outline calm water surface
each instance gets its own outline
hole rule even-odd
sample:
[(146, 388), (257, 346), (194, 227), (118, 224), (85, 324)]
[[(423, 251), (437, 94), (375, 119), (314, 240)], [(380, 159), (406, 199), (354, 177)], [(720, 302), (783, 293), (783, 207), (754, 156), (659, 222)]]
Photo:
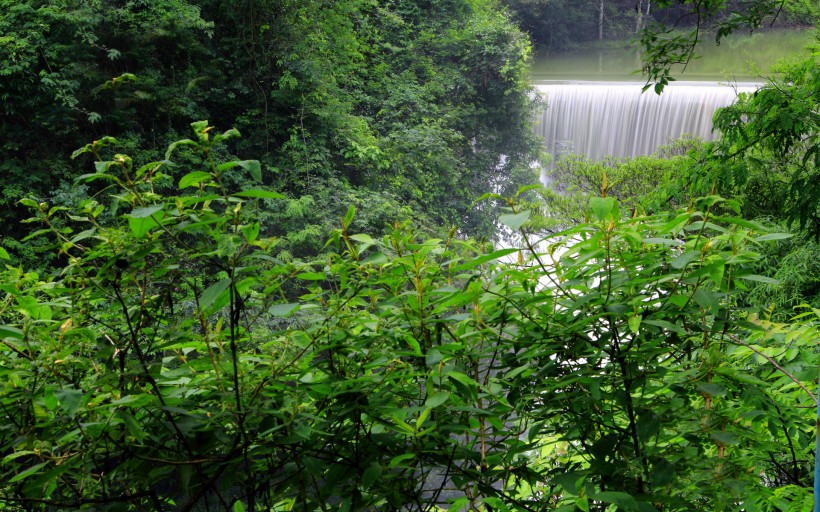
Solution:
[[(723, 40), (720, 46), (714, 45), (714, 39), (708, 40), (698, 47), (699, 58), (692, 60), (683, 72), (678, 71), (672, 75), (680, 80), (701, 81), (744, 82), (759, 80), (769, 74), (771, 66), (780, 60), (800, 54), (813, 37), (813, 30), (783, 30), (734, 35)], [(532, 79), (537, 82), (562, 80), (619, 81), (641, 81), (640, 69), (641, 65), (639, 52), (625, 43), (625, 47), (599, 50), (595, 49), (536, 55), (531, 70)]]

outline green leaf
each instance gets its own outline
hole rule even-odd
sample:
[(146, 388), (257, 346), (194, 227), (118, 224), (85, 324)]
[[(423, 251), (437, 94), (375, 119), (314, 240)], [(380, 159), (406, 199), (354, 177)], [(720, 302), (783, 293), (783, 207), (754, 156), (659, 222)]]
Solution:
[(164, 203), (147, 207), (135, 209), (128, 215), (129, 227), (136, 238), (143, 238), (151, 229), (160, 225), (159, 223), (164, 217)]
[(392, 458), (388, 466), (390, 468), (394, 468), (411, 459), (415, 458), (415, 453), (405, 453)]
[(138, 422), (130, 412), (124, 409), (119, 409), (116, 413), (123, 421), (130, 435), (134, 437), (139, 442), (145, 439), (148, 435), (143, 429), (142, 425)]
[(81, 408), (83, 399), (83, 392), (80, 390), (68, 388), (63, 388), (54, 392), (59, 402), (59, 406), (66, 415), (70, 417), (74, 417), (79, 409)]
[(54, 411), (58, 405), (58, 401), (53, 389), (47, 389), (44, 393), (44, 398), (43, 396), (44, 403), (46, 407), (49, 411)]
[(628, 325), (632, 333), (638, 334), (639, 332), (640, 325), (642, 321), (642, 315), (634, 315), (628, 319)]
[(677, 325), (670, 322), (664, 320), (660, 320), (644, 319), (642, 323), (647, 325), (651, 325), (675, 332), (679, 334), (685, 335), (686, 331), (681, 327)]
[(663, 238), (651, 237), (642, 240), (642, 243), (646, 244), (659, 245), (674, 246), (678, 246), (685, 245), (683, 241), (675, 239)]
[(112, 181), (117, 181), (116, 177), (111, 175), (96, 173), (92, 173), (90, 174), (84, 174), (79, 176), (75, 179), (75, 183), (86, 182), (86, 183), (94, 181), (100, 179), (104, 179)]
[(181, 189), (187, 188), (193, 186), (197, 186), (204, 181), (212, 179), (212, 174), (202, 171), (195, 171), (189, 173), (182, 177), (179, 181), (178, 188)]
[(764, 276), (752, 274), (748, 274), (746, 275), (736, 275), (735, 278), (772, 285), (779, 285), (780, 281), (779, 280)]
[(217, 166), (217, 170), (219, 173), (232, 168), (238, 166), (247, 171), (255, 182), (262, 183), (261, 163), (257, 160), (246, 160), (244, 161), (231, 161), (223, 163)]
[(152, 206), (134, 209), (129, 215), (132, 218), (138, 219), (143, 218), (147, 218), (152, 216), (163, 209), (165, 205), (163, 204), (152, 205)]
[(295, 277), (302, 280), (315, 281), (325, 280), (327, 276), (323, 273), (319, 272), (304, 272), (296, 275)]
[(769, 241), (774, 240), (781, 240), (791, 238), (795, 235), (788, 233), (771, 233), (764, 235), (760, 236), (754, 239), (755, 242)]
[(446, 391), (439, 391), (429, 394), (425, 402), (425, 406), (431, 409), (435, 408), (445, 403), (450, 397), (450, 393)]
[(727, 391), (724, 387), (719, 384), (713, 383), (702, 383), (697, 386), (697, 389), (699, 392), (713, 396), (721, 397), (726, 395)]
[(259, 222), (253, 222), (247, 225), (242, 226), (241, 230), (246, 239), (248, 243), (252, 243), (257, 239), (260, 232), (261, 227)]
[(699, 258), (702, 252), (695, 250), (685, 252), (674, 259), (670, 263), (673, 268), (678, 269), (682, 269), (694, 260)]
[(602, 221), (607, 220), (610, 216), (617, 219), (618, 213), (617, 202), (615, 198), (611, 197), (602, 197), (592, 196), (590, 198), (589, 205), (593, 213), (598, 220)]
[(377, 464), (373, 464), (364, 471), (362, 475), (362, 485), (365, 489), (369, 488), (378, 480), (382, 473), (382, 467)]
[(23, 331), (17, 327), (7, 326), (0, 325), (0, 339), (12, 338), (16, 340), (23, 340)]
[(602, 492), (591, 495), (591, 498), (595, 500), (614, 504), (621, 510), (625, 512), (639, 512), (638, 504), (634, 497), (626, 493), (610, 491)]
[(11, 483), (19, 481), (24, 479), (40, 471), (46, 464), (45, 461), (44, 463), (40, 463), (33, 466), (25, 470), (11, 478), (8, 482)]
[(740, 443), (738, 436), (730, 432), (717, 431), (710, 434), (710, 437), (715, 441), (721, 444), (728, 445), (736, 445)]
[(245, 512), (245, 508), (242, 502), (238, 500), (234, 503), (233, 508), (233, 512)]
[(10, 260), (10, 257), (8, 253), (4, 248), (0, 247), (0, 259)]
[(185, 145), (198, 145), (197, 142), (189, 139), (183, 139), (185, 140), (180, 140), (170, 144), (166, 152), (165, 156), (165, 160), (170, 160), (173, 153), (177, 147)]
[(33, 199), (29, 198), (24, 198), (19, 200), (19, 204), (30, 207), (31, 208), (35, 208), (35, 209), (39, 208), (39, 203)]
[(447, 512), (460, 512), (467, 509), (470, 503), (469, 499), (465, 497), (456, 499), (449, 508)]
[(228, 293), (228, 289), (232, 281), (230, 278), (225, 278), (213, 284), (204, 290), (199, 300), (199, 312), (205, 312), (221, 296)]
[(664, 459), (657, 461), (652, 465), (652, 469), (650, 474), (653, 484), (660, 486), (666, 485), (670, 483), (674, 480), (675, 470), (675, 465)]
[(702, 289), (699, 289), (694, 292), (693, 298), (697, 304), (707, 310), (712, 311), (719, 309), (720, 305), (718, 296), (713, 292)]
[(349, 236), (350, 239), (370, 245), (374, 244), (375, 242), (370, 235), (364, 234), (354, 234)]
[(530, 214), (530, 210), (524, 210), (515, 214), (503, 214), (499, 216), (499, 221), (513, 231), (517, 231), (526, 223), (529, 218)]
[(457, 272), (476, 267), (484, 263), (495, 260), (517, 252), (521, 249), (513, 248), (500, 249), (489, 254), (483, 255), (466, 262), (451, 269), (452, 271)]
[(456, 382), (464, 386), (469, 395), (473, 397), (477, 394), (477, 385), (475, 381), (471, 378), (463, 373), (456, 371), (451, 371), (446, 373), (446, 376)]
[(283, 199), (287, 197), (285, 195), (276, 192), (258, 189), (250, 189), (232, 194), (232, 196), (238, 197), (249, 198), (272, 199)]
[(290, 303), (286, 304), (276, 304), (271, 306), (268, 311), (271, 315), (275, 317), (288, 317), (300, 308), (300, 304), (296, 303)]
[(354, 205), (350, 205), (343, 220), (342, 224), (345, 229), (350, 225), (356, 213), (356, 209)]

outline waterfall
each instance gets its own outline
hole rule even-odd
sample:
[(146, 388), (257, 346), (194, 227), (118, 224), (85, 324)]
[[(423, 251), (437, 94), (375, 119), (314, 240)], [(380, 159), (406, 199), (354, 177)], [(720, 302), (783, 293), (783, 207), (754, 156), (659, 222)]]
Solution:
[(660, 96), (650, 90), (641, 94), (642, 83), (577, 82), (536, 85), (537, 90), (546, 98), (547, 107), (535, 126), (535, 132), (544, 138), (547, 151), (554, 156), (569, 153), (583, 154), (596, 161), (606, 156), (624, 157), (650, 154), (659, 146), (686, 134), (706, 140), (713, 140), (712, 117), (718, 108), (731, 104), (736, 98), (738, 92), (746, 92), (755, 90), (754, 83), (738, 87), (705, 82), (674, 83), (667, 86)]

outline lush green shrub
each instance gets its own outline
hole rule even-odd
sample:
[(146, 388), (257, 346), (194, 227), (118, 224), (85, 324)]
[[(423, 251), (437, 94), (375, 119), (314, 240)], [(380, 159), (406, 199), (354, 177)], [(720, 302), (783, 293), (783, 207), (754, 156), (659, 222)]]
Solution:
[[(259, 162), (212, 159), (218, 145), (238, 132), (217, 133), (205, 123), (194, 123), (196, 138), (174, 144), (163, 161), (139, 165), (123, 154), (101, 162), (83, 180), (110, 183), (111, 204), (89, 199), (70, 210), (26, 200), (66, 264), (60, 276), (41, 276), (7, 264), (2, 271), (0, 318), (1, 507), (10, 510), (317, 510), (430, 509), (436, 504), (456, 510), (810, 510), (808, 466), (814, 429), (813, 396), (804, 389), (816, 376), (817, 311), (808, 311), (795, 323), (778, 325), (746, 315), (734, 306), (747, 283), (762, 279), (748, 271), (760, 244), (775, 237), (757, 224), (714, 212), (738, 206), (712, 195), (677, 213), (622, 217), (614, 197), (590, 197), (587, 223), (518, 248), (495, 249), (450, 235), (445, 239), (418, 239), (409, 225), (398, 225), (383, 239), (352, 231), (357, 211), (350, 207), (328, 243), (331, 251), (320, 259), (281, 261), (258, 216), (263, 202), (286, 199), (259, 184), (239, 189), (226, 186), (233, 172), (261, 181)], [(526, 236), (529, 213), (509, 198), (501, 223)], [(168, 162), (183, 145), (201, 154), (201, 167), (171, 167)], [(99, 158), (99, 143), (84, 148)]]

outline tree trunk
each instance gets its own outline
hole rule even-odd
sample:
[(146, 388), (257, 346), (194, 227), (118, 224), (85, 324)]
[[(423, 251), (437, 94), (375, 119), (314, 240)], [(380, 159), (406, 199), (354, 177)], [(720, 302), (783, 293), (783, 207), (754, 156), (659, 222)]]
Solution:
[(599, 40), (603, 40), (603, 33), (604, 11), (604, 0), (599, 0), (598, 9), (598, 36)]
[(643, 24), (643, 11), (642, 13), (643, 5), (643, 0), (638, 0), (635, 7), (636, 12), (636, 16), (635, 33), (639, 33)]
[(646, 8), (643, 12), (643, 0), (638, 0), (636, 6), (636, 22), (635, 33), (639, 33), (645, 24), (645, 20), (649, 17), (650, 14), (651, 0), (646, 0)]

